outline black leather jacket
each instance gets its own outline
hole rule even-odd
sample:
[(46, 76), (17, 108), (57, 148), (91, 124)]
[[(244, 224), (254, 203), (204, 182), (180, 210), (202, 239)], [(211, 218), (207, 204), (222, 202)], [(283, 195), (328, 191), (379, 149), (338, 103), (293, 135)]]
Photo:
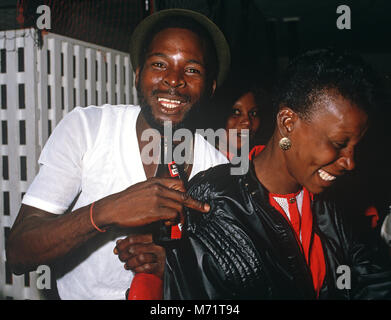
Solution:
[[(312, 283), (311, 273), (298, 245), (293, 232), (285, 218), (269, 204), (267, 192), (257, 180), (252, 167), (246, 175), (234, 176), (230, 174), (230, 165), (220, 165), (199, 174), (192, 179), (189, 189), (189, 195), (212, 205), (209, 213), (189, 212), (180, 245), (174, 249), (167, 249), (167, 261), (165, 275), (164, 299), (315, 299), (316, 295)], [(333, 205), (320, 199), (314, 199), (312, 204), (313, 220), (313, 231), (319, 235), (322, 243), (326, 265), (326, 275), (319, 295), (319, 299), (391, 299), (391, 267), (386, 268), (372, 260), (371, 253), (366, 247), (355, 240), (351, 231)], [(337, 268), (343, 265), (347, 266), (341, 272), (337, 274)]]

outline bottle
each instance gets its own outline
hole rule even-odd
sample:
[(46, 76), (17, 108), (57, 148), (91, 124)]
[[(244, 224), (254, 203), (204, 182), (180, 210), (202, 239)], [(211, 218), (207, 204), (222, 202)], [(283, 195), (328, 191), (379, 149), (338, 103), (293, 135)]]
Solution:
[[(171, 156), (170, 158), (167, 156), (172, 155), (172, 145), (169, 145), (166, 137), (162, 137), (161, 142), (161, 149), (160, 162), (157, 169), (155, 177), (169, 177), (175, 179), (180, 179), (184, 181), (184, 173), (181, 167), (175, 163)], [(172, 226), (166, 226), (164, 221), (157, 221), (153, 234), (153, 242), (158, 245), (165, 247), (169, 246), (171, 247), (177, 245), (181, 238), (181, 225), (179, 224)]]

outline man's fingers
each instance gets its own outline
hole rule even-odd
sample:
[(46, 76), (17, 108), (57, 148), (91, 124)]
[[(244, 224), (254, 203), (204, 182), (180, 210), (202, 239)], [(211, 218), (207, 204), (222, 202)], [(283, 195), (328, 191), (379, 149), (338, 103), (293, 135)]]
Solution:
[(155, 254), (151, 253), (143, 253), (136, 256), (130, 258), (126, 261), (125, 268), (134, 271), (135, 269), (148, 264), (153, 264), (158, 262), (158, 258)]
[[(203, 212), (207, 212), (210, 210), (210, 206), (197, 200), (193, 199), (187, 195), (182, 181), (178, 179), (166, 178), (159, 179), (159, 183), (163, 186), (167, 188), (167, 193), (166, 197), (170, 197), (174, 200), (181, 202), (185, 206), (195, 210)], [(162, 195), (163, 197), (166, 195)]]
[(163, 255), (150, 253), (146, 253), (134, 257), (129, 259), (124, 266), (126, 270), (131, 270), (136, 273), (151, 273), (156, 275), (160, 278), (162, 278), (164, 273), (164, 268), (165, 254)]
[[(182, 181), (178, 179), (166, 178), (158, 178), (154, 180), (154, 183), (158, 183), (160, 186), (159, 191), (159, 196), (162, 200), (163, 198), (174, 200), (182, 205), (195, 210), (202, 212), (209, 212), (210, 208), (208, 204), (202, 202), (194, 199), (187, 195)], [(172, 208), (178, 211), (183, 211), (176, 204), (172, 203), (171, 205), (161, 205), (167, 207)]]
[[(183, 210), (184, 206), (200, 212), (208, 212), (210, 209), (209, 205), (194, 199), (186, 194), (183, 182), (179, 179), (165, 178), (152, 178), (143, 184), (137, 185), (137, 188), (129, 189), (130, 201), (126, 208), (121, 211), (122, 216), (129, 215), (129, 221), (125, 223), (118, 220), (118, 225), (125, 226), (137, 226), (146, 225), (160, 220), (167, 221), (171, 224), (175, 224), (179, 222), (184, 223)], [(114, 251), (116, 254), (120, 249), (120, 245)], [(134, 212), (129, 212), (133, 207), (134, 203)], [(143, 201), (139, 201), (140, 197)]]
[(169, 189), (175, 190), (181, 192), (186, 192), (186, 190), (183, 181), (179, 179), (167, 178), (152, 178), (151, 181), (155, 182), (153, 183), (158, 183), (165, 187)]
[(124, 239), (120, 239), (116, 241), (116, 246), (113, 251), (116, 255), (125, 251), (128, 252), (129, 245), (130, 246), (136, 244), (145, 244), (152, 243), (152, 234), (133, 234), (135, 235), (131, 235)]
[(204, 213), (209, 212), (210, 208), (209, 204), (196, 200), (185, 194), (183, 197), (183, 205), (187, 207)]
[(180, 221), (182, 214), (182, 210), (172, 209), (174, 208), (168, 207), (163, 206), (159, 208), (159, 216), (157, 220), (162, 220), (165, 222), (166, 226), (167, 224), (172, 225), (176, 224)]
[[(165, 189), (161, 196), (163, 200), (164, 198), (173, 200), (179, 203), (182, 205), (195, 210), (207, 213), (210, 209), (210, 206), (207, 204), (200, 201), (194, 199), (190, 197), (187, 193), (170, 189)], [(165, 206), (174, 208), (175, 209), (179, 210), (179, 207), (174, 204), (170, 205), (172, 206), (165, 205)]]
[(156, 274), (159, 267), (158, 263), (149, 263), (138, 267), (133, 268), (129, 268), (134, 272), (137, 273), (151, 273)]
[(137, 261), (140, 263), (146, 263), (151, 261), (149, 259), (145, 260), (144, 259), (144, 255), (152, 255), (156, 257), (164, 256), (165, 252), (163, 248), (163, 247), (158, 246), (153, 243), (149, 243), (147, 244), (138, 244), (130, 245), (120, 251), (119, 252), (118, 256), (120, 261), (125, 262), (126, 262), (132, 259), (138, 259)]
[(144, 243), (151, 243), (152, 241), (152, 234), (137, 234), (129, 236), (126, 239), (129, 241), (127, 242), (131, 244)]
[(165, 251), (163, 247), (160, 246), (153, 243), (148, 243), (150, 244), (139, 244), (129, 247), (129, 250), (128, 250), (131, 255), (140, 255), (144, 253), (151, 253), (156, 255), (157, 256), (163, 256), (165, 255)]

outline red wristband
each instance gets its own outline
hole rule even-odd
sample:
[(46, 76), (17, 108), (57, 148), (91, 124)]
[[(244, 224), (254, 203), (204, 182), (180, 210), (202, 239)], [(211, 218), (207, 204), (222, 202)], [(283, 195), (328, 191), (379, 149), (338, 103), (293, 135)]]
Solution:
[(92, 204), (91, 202), (90, 209), (90, 220), (92, 225), (93, 225), (96, 230), (103, 233), (104, 232), (106, 232), (106, 230), (101, 229), (94, 223), (93, 218), (93, 207), (95, 202), (93, 202)]

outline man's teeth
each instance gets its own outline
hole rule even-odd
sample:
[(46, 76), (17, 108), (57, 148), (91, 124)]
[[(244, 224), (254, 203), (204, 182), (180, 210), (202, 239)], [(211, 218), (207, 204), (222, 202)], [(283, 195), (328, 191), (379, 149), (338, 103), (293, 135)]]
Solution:
[(321, 169), (319, 169), (318, 172), (319, 176), (324, 180), (327, 181), (331, 181), (336, 179), (336, 177), (331, 175), (325, 171)]
[(174, 100), (163, 98), (158, 98), (158, 102), (159, 102), (165, 107), (170, 109), (177, 108), (181, 103), (182, 102), (178, 100)]

